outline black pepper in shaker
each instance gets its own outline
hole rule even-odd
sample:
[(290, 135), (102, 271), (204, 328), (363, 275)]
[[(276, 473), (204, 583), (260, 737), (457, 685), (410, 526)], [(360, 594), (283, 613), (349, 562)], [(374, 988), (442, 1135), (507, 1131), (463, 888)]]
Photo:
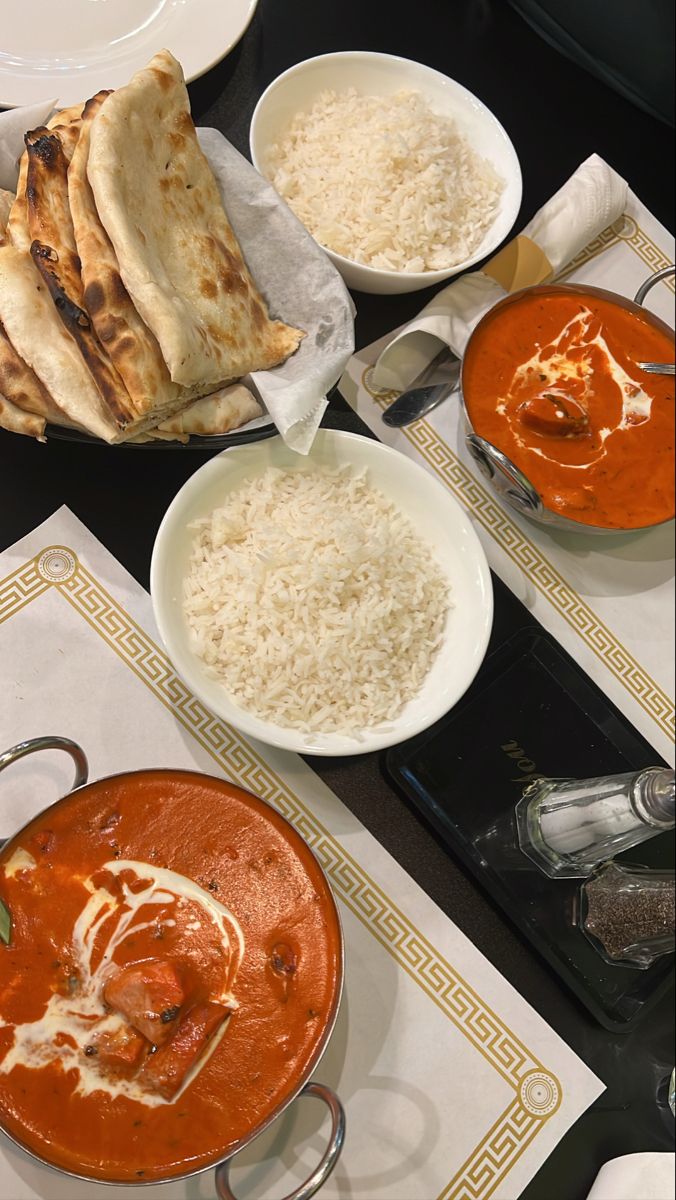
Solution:
[(611, 861), (602, 865), (581, 887), (580, 926), (588, 939), (609, 963), (620, 963), (645, 969), (661, 956), (675, 952), (676, 896), (674, 871), (660, 871)]

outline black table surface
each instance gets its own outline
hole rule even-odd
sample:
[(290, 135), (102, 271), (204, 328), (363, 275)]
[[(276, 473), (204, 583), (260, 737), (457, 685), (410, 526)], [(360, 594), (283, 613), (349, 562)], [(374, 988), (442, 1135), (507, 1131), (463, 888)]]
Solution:
[[(546, 45), (504, 0), (345, 0), (337, 4), (307, 0), (262, 0), (243, 40), (223, 62), (189, 87), (196, 123), (218, 127), (243, 153), (248, 153), (248, 127), (257, 98), (272, 79), (296, 61), (321, 53), (346, 49), (379, 50), (422, 61), (459, 81), (480, 97), (506, 126), (521, 160), (525, 183), (519, 229), (590, 153), (599, 152), (625, 179), (660, 221), (672, 228), (674, 205), (672, 132)], [(607, 1085), (607, 1091), (562, 1140), (524, 1193), (525, 1200), (583, 1200), (603, 1162), (627, 1152), (673, 1149), (673, 1120), (655, 1100), (660, 1084), (673, 1065), (673, 997), (668, 997), (631, 1035), (608, 1034), (577, 1004), (387, 779), (381, 756), (368, 755), (346, 759), (312, 759), (312, 767), (408, 872)], [(203, 451), (144, 452), (50, 441), (45, 445), (0, 431), (0, 547), (12, 544), (65, 503), (147, 588), (151, 548), (161, 516), (183, 482), (207, 457)], [(355, 296), (357, 347), (367, 344), (415, 314), (430, 294), (399, 297)], [(336, 395), (325, 420), (327, 425), (367, 433), (356, 415)]]

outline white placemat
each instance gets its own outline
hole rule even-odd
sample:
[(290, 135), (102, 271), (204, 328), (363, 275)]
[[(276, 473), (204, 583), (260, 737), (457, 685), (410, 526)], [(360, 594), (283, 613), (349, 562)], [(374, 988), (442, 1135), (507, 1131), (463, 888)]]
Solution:
[[(212, 715), (177, 678), (159, 645), (148, 595), (67, 508), (62, 510), (0, 557), (0, 659), (3, 663), (0, 714), (3, 744), (53, 732), (79, 740), (90, 758), (90, 778), (144, 766), (192, 767), (231, 779), (277, 806), (305, 837), (326, 869), (340, 904), (346, 939), (346, 990), (336, 1030), (316, 1076), (337, 1089), (347, 1109), (348, 1133), (342, 1160), (321, 1194), (329, 1200), (514, 1200), (567, 1130), (604, 1089), (599, 1081), (297, 756), (246, 741)], [(245, 1153), (232, 1178), (240, 1200), (284, 1194), (307, 1175), (323, 1149), (325, 1133), (314, 1105), (297, 1104)], [(71, 761), (54, 752), (24, 759), (2, 774), (0, 831), (4, 836), (71, 787)], [(7, 1200), (115, 1200), (129, 1191), (77, 1182), (39, 1165), (0, 1137), (0, 1195)], [(193, 1200), (215, 1196), (212, 1172), (195, 1179), (143, 1189), (144, 1198)]]
[[(668, 761), (673, 762), (674, 710), (674, 526), (632, 535), (582, 535), (545, 529), (507, 510), (485, 482), (465, 449), (462, 417), (458, 397), (452, 397), (422, 420), (402, 430), (389, 429), (380, 414), (398, 393), (377, 391), (372, 382), (372, 365), (393, 333), (354, 355), (340, 384), (342, 394), (379, 438), (414, 459), (443, 481), (472, 517), (492, 568)], [(589, 244), (559, 278), (602, 287), (632, 298), (650, 273), (674, 262), (674, 239), (631, 192), (624, 215)], [(674, 325), (674, 278), (658, 284), (649, 294), (647, 306)]]

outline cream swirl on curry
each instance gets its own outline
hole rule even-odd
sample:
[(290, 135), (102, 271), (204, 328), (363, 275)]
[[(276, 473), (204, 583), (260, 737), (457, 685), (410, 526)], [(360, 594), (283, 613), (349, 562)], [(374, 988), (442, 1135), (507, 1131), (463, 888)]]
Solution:
[[(96, 874), (82, 881), (89, 897), (75, 923), (72, 936), (73, 968), (65, 993), (54, 991), (41, 1018), (15, 1026), (13, 1043), (0, 1064), (0, 1073), (7, 1073), (17, 1065), (36, 1069), (54, 1061), (77, 1074), (76, 1092), (85, 1095), (98, 1089), (113, 1097), (122, 1095), (150, 1106), (176, 1102), (208, 1060), (226, 1030), (230, 1015), (238, 1006), (232, 991), (245, 946), (242, 930), (234, 915), (201, 886), (176, 872), (138, 861), (117, 859), (106, 862)], [(173, 952), (180, 945), (183, 969), (177, 970), (170, 958), (149, 955), (123, 966), (116, 965), (115, 952), (145, 935), (144, 949), (152, 950), (170, 934)], [(187, 976), (206, 969), (209, 985), (209, 998), (190, 1006)], [(4, 869), (10, 879), (20, 871), (35, 869), (35, 859), (20, 846)]]

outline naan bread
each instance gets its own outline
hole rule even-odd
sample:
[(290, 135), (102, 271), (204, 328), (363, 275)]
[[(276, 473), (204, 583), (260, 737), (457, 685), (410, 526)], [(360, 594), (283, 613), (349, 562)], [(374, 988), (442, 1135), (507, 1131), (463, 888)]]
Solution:
[(26, 134), (28, 164), (26, 193), (29, 230), (31, 237), (30, 253), (52, 297), (59, 317), (77, 345), (103, 401), (119, 429), (122, 433), (135, 416), (128, 394), (122, 380), (96, 335), (88, 315), (83, 306), (83, 293), (79, 262), (68, 200), (68, 154), (72, 153), (77, 137), (77, 127), (73, 125), (51, 130), (41, 127)]
[[(21, 157), (19, 164), (19, 176), (16, 195), (7, 220), (7, 229), (11, 242), (18, 248), (26, 252), (30, 251), (31, 238), (29, 229), (26, 196), (28, 165), (28, 155), (27, 150)], [(74, 123), (77, 127), (81, 117), (82, 103), (56, 113), (47, 123), (46, 128), (50, 129), (57, 128), (65, 130)]]
[(40, 440), (44, 441), (45, 420), (16, 406), (0, 392), (0, 427), (10, 432), (32, 436)]
[(84, 105), (83, 101), (58, 111), (46, 122), (46, 127), (51, 130), (56, 128), (61, 129), (80, 122), (82, 115)]
[(0, 321), (0, 393), (15, 406), (25, 411), (39, 416), (52, 423), (66, 425), (71, 424), (65, 413), (56, 405), (51, 396), (35, 373), (17, 353), (7, 335)]
[(83, 286), (83, 305), (91, 320), (96, 333), (127, 388), (136, 417), (135, 428), (145, 418), (145, 423), (157, 423), (191, 401), (199, 392), (195, 389), (185, 389), (171, 380), (157, 340), (138, 313), (122, 281), (115, 251), (99, 218), (92, 190), (87, 177), (91, 123), (110, 92), (102, 91), (86, 103), (78, 139), (68, 171), (68, 197)]
[(143, 320), (156, 336), (173, 381), (208, 392), (223, 382), (278, 365), (297, 349), (303, 333), (270, 318), (246, 266), (222, 204), (218, 187), (196, 137), (181, 67), (166, 49), (154, 57), (128, 84), (111, 94), (91, 122), (88, 174), (98, 213), (114, 248), (123, 282)]
[(244, 385), (236, 384), (198, 400), (180, 413), (159, 425), (159, 431), (174, 434), (214, 435), (231, 431), (261, 415), (263, 410), (258, 401)]
[(118, 428), (102, 401), (91, 374), (85, 364), (77, 345), (60, 320), (55, 306), (29, 254), (19, 250), (11, 243), (0, 243), (0, 318), (7, 337), (16, 352), (34, 372), (54, 401), (65, 412), (68, 422), (109, 442), (118, 439)]
[[(58, 279), (59, 289), (69, 298), (71, 305), (80, 305), (82, 291), (79, 265), (68, 204), (66, 180), (68, 168), (68, 160), (59, 134), (44, 127), (39, 127), (26, 133), (25, 138), (28, 167), (27, 171), (26, 204), (32, 253), (40, 270), (43, 259), (50, 264), (50, 278)], [(36, 241), (39, 248), (33, 249)]]
[(28, 165), (28, 157), (25, 151), (19, 162), (19, 175), (16, 194), (7, 219), (6, 229), (12, 244), (17, 248), (29, 253), (30, 245), (30, 237), (26, 204), (26, 184)]
[(15, 194), (9, 191), (0, 188), (0, 233), (4, 232), (6, 228), (9, 215), (13, 203), (15, 199)]

